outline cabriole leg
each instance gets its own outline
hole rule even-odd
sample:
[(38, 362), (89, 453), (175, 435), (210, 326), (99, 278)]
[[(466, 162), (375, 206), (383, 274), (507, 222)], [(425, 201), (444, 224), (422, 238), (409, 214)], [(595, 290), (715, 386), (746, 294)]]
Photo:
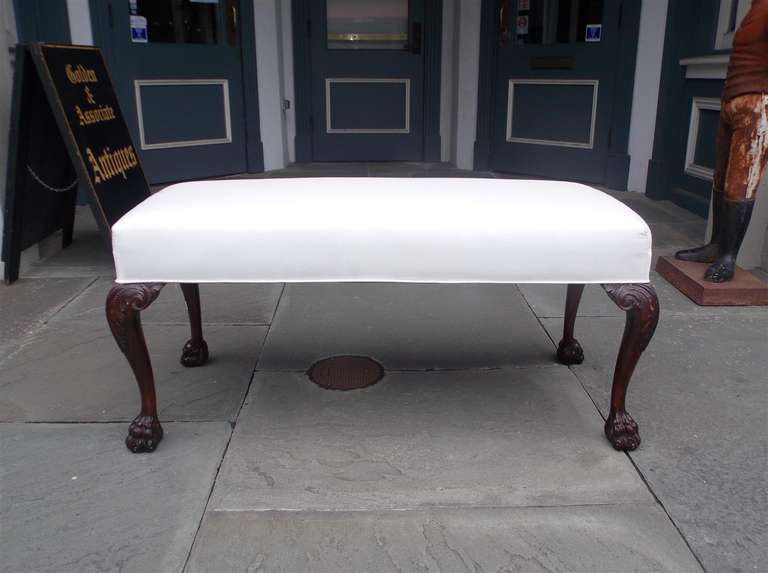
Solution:
[(638, 360), (653, 336), (659, 319), (659, 306), (656, 292), (651, 284), (610, 284), (603, 286), (608, 295), (626, 314), (626, 323), (616, 364), (612, 386), (610, 412), (605, 425), (605, 434), (615, 449), (622, 450), (635, 450), (641, 442), (638, 430), (638, 425), (626, 411), (625, 404), (626, 391)]
[(180, 284), (186, 304), (190, 322), (191, 332), (191, 338), (186, 343), (183, 348), (180, 361), (183, 366), (188, 367), (195, 367), (204, 365), (207, 361), (209, 356), (207, 344), (203, 338), (201, 312), (201, 308), (198, 284)]
[(145, 309), (156, 299), (164, 285), (160, 283), (148, 283), (144, 284), (116, 284), (110, 291), (106, 300), (106, 314), (109, 325), (117, 344), (125, 355), (135, 375), (141, 393), (141, 412), (130, 425), (126, 443), (127, 447), (135, 453), (150, 452), (156, 448), (163, 435), (163, 430), (158, 420), (154, 379), (150, 360), (140, 320), (140, 312)]
[(566, 365), (581, 364), (584, 359), (584, 355), (582, 347), (574, 337), (574, 328), (580, 302), (585, 285), (575, 284), (568, 285), (567, 290), (563, 337), (558, 346), (557, 354), (557, 358), (560, 363)]

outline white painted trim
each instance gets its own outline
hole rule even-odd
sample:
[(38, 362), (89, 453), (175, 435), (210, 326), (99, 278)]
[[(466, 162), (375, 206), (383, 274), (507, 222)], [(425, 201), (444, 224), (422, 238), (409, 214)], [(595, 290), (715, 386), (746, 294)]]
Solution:
[(686, 67), (685, 77), (688, 79), (701, 79), (722, 80), (726, 79), (728, 66), (730, 58), (729, 54), (720, 54), (716, 55), (680, 59), (680, 65)]
[[(141, 150), (176, 148), (220, 144), (227, 144), (232, 142), (231, 114), (229, 92), (229, 83), (227, 79), (154, 79), (150, 80), (134, 80), (134, 86), (139, 130)], [(199, 85), (221, 85), (226, 136), (222, 138), (195, 140), (175, 141), (160, 143), (147, 143), (145, 139), (144, 121), (142, 108), (141, 87), (146, 86), (196, 86)]]
[(289, 102), (289, 109), (281, 108), (284, 125), (285, 140), (284, 144), (286, 158), (289, 163), (296, 162), (295, 147), (296, 130), (295, 117), (295, 83), (293, 53), (292, 4), (291, 0), (281, 0), (280, 11), (282, 28), (281, 32), (281, 71), (283, 79), (282, 90), (282, 97)]
[(282, 0), (243, 0), (253, 2), (255, 40), (260, 129), (265, 171), (280, 169), (286, 166), (288, 157), (287, 129), (282, 108), (284, 98), (283, 75), (285, 60), (283, 51), (282, 26), (283, 18), (282, 11), (289, 8), (289, 2)]
[(89, 0), (67, 0), (68, 16), (71, 40), (72, 44), (87, 45), (94, 45)]
[(687, 142), (684, 172), (689, 175), (708, 181), (713, 181), (714, 169), (699, 165), (695, 163), (695, 156), (700, 124), (701, 110), (707, 110), (720, 111), (721, 107), (721, 101), (717, 98), (713, 98), (693, 97)]
[(481, 4), (480, 0), (457, 0), (456, 24), (457, 28), (456, 56), (458, 60), (457, 72), (455, 81), (456, 131), (454, 155), (456, 166), (462, 169), (474, 169), (474, 150), (477, 128), (478, 83), (479, 79)]
[[(512, 143), (520, 143), (549, 146), (585, 149), (593, 149), (596, 123), (599, 87), (599, 80), (539, 79), (516, 79), (508, 79), (508, 95), (506, 129), (506, 141)], [(571, 141), (548, 140), (518, 137), (512, 137), (513, 127), (512, 123), (514, 106), (514, 84), (527, 85), (546, 85), (591, 86), (593, 90), (590, 131), (587, 144)]]
[(647, 185), (649, 162), (652, 158), (656, 124), (667, 23), (668, 7), (668, 0), (647, 0), (642, 2), (631, 114), (628, 148), (630, 162), (627, 188), (631, 191), (644, 193)]
[[(410, 133), (411, 98), (411, 86), (409, 78), (325, 78), (326, 133), (332, 134), (406, 134)], [(397, 83), (405, 85), (405, 127), (397, 129), (368, 129), (360, 128), (336, 129), (332, 127), (331, 108), (330, 104), (331, 100), (331, 83), (365, 84), (368, 83)]]
[(720, 6), (716, 36), (715, 49), (731, 49), (735, 30), (730, 32), (727, 30), (729, 23), (730, 16), (734, 2), (738, 2), (738, 9), (736, 21), (736, 30), (740, 23), (748, 12), (751, 6), (752, 0), (720, 0)]

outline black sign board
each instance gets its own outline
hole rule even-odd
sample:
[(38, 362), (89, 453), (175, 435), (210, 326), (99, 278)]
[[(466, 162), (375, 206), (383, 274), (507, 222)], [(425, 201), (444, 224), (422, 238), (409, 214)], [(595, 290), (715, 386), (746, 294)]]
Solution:
[(6, 189), (3, 258), (5, 262), (5, 282), (10, 283), (18, 278), (21, 251), (59, 229), (63, 229), (64, 246), (71, 242), (77, 182), (88, 188), (91, 207), (102, 231), (109, 238), (111, 226), (123, 215), (150, 195), (150, 190), (113, 88), (110, 76), (100, 50), (90, 46), (34, 44), (17, 47), (7, 185)]

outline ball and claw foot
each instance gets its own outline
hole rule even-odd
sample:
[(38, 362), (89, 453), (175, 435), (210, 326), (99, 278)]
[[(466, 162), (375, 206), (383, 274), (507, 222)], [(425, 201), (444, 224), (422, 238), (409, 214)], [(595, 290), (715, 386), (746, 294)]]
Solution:
[(726, 282), (732, 280), (735, 274), (735, 261), (733, 257), (727, 255), (718, 259), (711, 265), (707, 269), (704, 276), (705, 280), (716, 283)]
[(130, 425), (128, 435), (126, 439), (126, 445), (128, 449), (135, 453), (153, 452), (163, 437), (163, 430), (157, 418), (150, 416), (146, 416), (138, 415)]
[(577, 340), (573, 339), (569, 341), (562, 340), (559, 344), (557, 351), (557, 358), (560, 364), (569, 365), (581, 364), (584, 360), (584, 353), (580, 344)]
[(207, 343), (203, 340), (199, 343), (197, 343), (190, 339), (183, 347), (182, 353), (180, 361), (181, 365), (187, 367), (196, 367), (203, 366), (208, 361), (209, 355)]
[(715, 243), (710, 243), (701, 247), (683, 250), (676, 252), (675, 257), (676, 259), (690, 262), (711, 263), (715, 261), (719, 255), (719, 246)]
[(631, 451), (635, 450), (641, 443), (637, 424), (631, 416), (626, 411), (620, 411), (609, 416), (605, 424), (605, 434), (608, 439), (616, 450)]

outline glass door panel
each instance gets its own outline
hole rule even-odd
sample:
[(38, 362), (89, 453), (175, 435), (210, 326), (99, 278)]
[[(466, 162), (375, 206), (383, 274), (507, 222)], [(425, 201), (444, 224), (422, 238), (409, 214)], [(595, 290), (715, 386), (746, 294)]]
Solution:
[(408, 26), (409, 22), (409, 0), (327, 0), (327, 45), (329, 49), (348, 49), (407, 50), (409, 42)]

